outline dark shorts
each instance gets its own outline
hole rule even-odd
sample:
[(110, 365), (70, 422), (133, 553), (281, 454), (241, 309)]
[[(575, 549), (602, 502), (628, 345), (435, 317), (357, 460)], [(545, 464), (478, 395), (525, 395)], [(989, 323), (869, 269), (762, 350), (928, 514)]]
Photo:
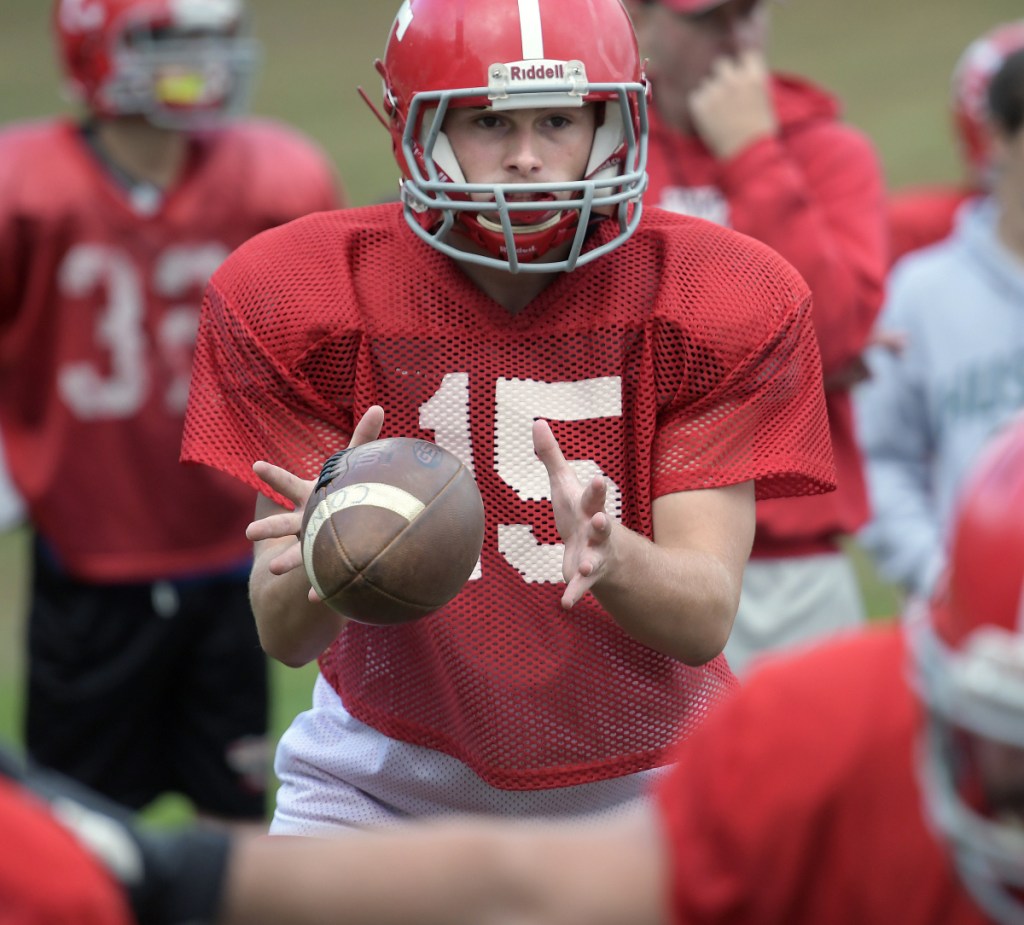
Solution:
[(26, 745), (36, 761), (69, 775), (135, 810), (162, 794), (175, 791), (188, 797), (199, 812), (235, 820), (265, 819), (269, 769), (267, 660), (259, 645), (244, 574), (190, 581), (116, 585), (82, 584), (57, 570), (36, 550), (30, 615)]

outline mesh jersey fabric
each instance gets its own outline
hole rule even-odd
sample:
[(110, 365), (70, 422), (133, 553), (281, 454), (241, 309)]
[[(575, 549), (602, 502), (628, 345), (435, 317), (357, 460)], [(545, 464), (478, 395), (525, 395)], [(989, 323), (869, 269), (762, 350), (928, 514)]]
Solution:
[(718, 161), (698, 137), (677, 132), (660, 118), (655, 106), (651, 114), (647, 201), (686, 214), (711, 219), (757, 239), (774, 248), (800, 272), (812, 292), (814, 321), (822, 360), (838, 488), (829, 495), (777, 500), (758, 505), (756, 533), (751, 557), (776, 559), (837, 551), (839, 538), (864, 526), (869, 514), (862, 458), (856, 439), (850, 393), (843, 379), (865, 349), (882, 303), (887, 265), (887, 240), (884, 216), (884, 184), (877, 154), (866, 135), (839, 119), (839, 103), (831, 93), (802, 78), (775, 73), (770, 83), (779, 132), (755, 140), (728, 160)]
[(73, 122), (59, 119), (10, 125), (0, 132), (0, 426), (12, 481), (28, 507), (30, 521), (65, 569), (84, 581), (128, 582), (230, 569), (252, 553), (244, 534), (255, 500), (250, 489), (214, 470), (180, 466), (179, 457), (192, 354), (203, 290), (210, 275), (233, 249), (254, 234), (313, 210), (333, 208), (339, 203), (330, 163), (312, 143), (280, 124), (251, 119), (193, 138), (188, 166), (163, 198), (142, 209), (100, 164)]
[[(594, 263), (558, 277), (520, 313), (511, 314), (482, 293), (454, 262), (417, 241), (394, 203), (313, 216), (256, 237), (237, 251), (213, 277), (204, 303), (182, 457), (219, 467), (258, 488), (251, 462), (264, 458), (311, 479), (328, 453), (346, 445), (359, 414), (376, 402), (385, 408), (384, 436), (430, 436), (471, 464), (483, 496), (487, 523), (479, 573), (447, 607), (418, 622), (394, 628), (349, 624), (320, 658), (320, 669), (353, 715), (385, 734), (452, 754), (494, 786), (515, 790), (565, 786), (644, 770), (661, 763), (667, 745), (693, 728), (736, 683), (722, 658), (694, 669), (630, 639), (589, 595), (568, 613), (560, 608), (561, 560), (545, 469), (532, 451), (531, 422), (543, 416), (583, 478), (600, 470), (610, 482), (610, 507), (626, 526), (651, 537), (651, 501), (662, 494), (756, 480), (759, 497), (829, 491), (834, 474), (807, 288), (798, 274), (769, 248), (712, 224), (650, 209), (631, 240)], [(592, 231), (590, 247), (604, 242), (611, 231), (605, 222)]]

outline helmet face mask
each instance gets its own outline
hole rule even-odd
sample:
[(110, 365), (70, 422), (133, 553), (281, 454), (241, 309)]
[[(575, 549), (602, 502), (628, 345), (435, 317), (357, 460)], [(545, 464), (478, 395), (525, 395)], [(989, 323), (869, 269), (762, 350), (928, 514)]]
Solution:
[[(488, 15), (472, 29), (467, 22), (467, 47), (453, 48), (451, 18), (463, 16), (464, 6), (449, 0), (406, 0), (396, 19), (384, 60), (379, 62), (395, 155), (403, 174), (402, 199), (408, 224), (421, 239), (452, 258), (514, 272), (557, 272), (583, 265), (625, 241), (640, 222), (640, 199), (646, 184), (647, 130), (646, 87), (631, 26), (619, 0), (529, 0), (486, 0)], [(574, 108), (594, 104), (599, 116), (585, 176), (558, 183), (468, 183), (443, 130), (446, 113), (456, 108), (473, 107), (495, 111)], [(603, 44), (613, 46), (613, 52), (593, 57), (600, 82), (595, 81), (586, 50), (602, 44), (586, 33), (567, 6), (585, 8), (588, 16), (600, 15), (603, 31), (616, 30), (614, 41), (604, 35)], [(584, 253), (583, 248), (591, 223), (601, 217), (617, 222), (616, 238)], [(552, 259), (551, 251), (566, 243), (569, 250), (562, 259)], [(581, 53), (580, 57), (557, 57), (560, 49)], [(478, 246), (467, 251), (466, 239)]]
[(155, 125), (176, 130), (210, 127), (244, 109), (259, 58), (257, 44), (245, 34), (245, 8), (239, 0), (64, 0), (58, 4), (55, 21), (64, 65), (71, 91), (94, 114), (101, 117), (142, 116)]
[(907, 616), (914, 682), (928, 715), (919, 753), (919, 766), (927, 813), (937, 833), (948, 843), (965, 886), (996, 922), (1024, 922), (1024, 515), (1024, 417), (992, 441), (962, 490), (950, 541), (948, 574), (931, 602), (921, 604)]

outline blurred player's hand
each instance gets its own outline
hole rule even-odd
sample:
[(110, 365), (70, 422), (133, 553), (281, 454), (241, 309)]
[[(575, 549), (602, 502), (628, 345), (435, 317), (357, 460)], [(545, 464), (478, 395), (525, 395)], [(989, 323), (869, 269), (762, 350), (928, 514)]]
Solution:
[[(863, 353), (841, 368), (825, 373), (824, 380), (825, 391), (848, 390), (861, 382), (871, 378), (871, 370)], [(866, 349), (879, 348), (898, 357), (905, 349), (907, 337), (904, 331), (875, 330), (870, 337)]]
[(230, 852), (229, 836), (223, 832), (193, 828), (161, 831), (140, 827), (130, 812), (69, 778), (19, 759), (10, 753), (0, 749), (0, 774), (17, 782), (33, 798), (76, 838), (83, 850), (94, 856), (123, 888), (139, 925), (202, 925), (216, 921)]
[(547, 422), (539, 420), (534, 423), (533, 436), (535, 452), (546, 468), (550, 482), (556, 526), (565, 546), (562, 571), (566, 586), (561, 605), (568, 610), (605, 574), (612, 554), (611, 536), (614, 521), (605, 510), (607, 487), (604, 477), (596, 476), (585, 486), (581, 484), (575, 472), (566, 460)]
[(770, 73), (763, 54), (749, 50), (736, 58), (724, 56), (716, 60), (710, 73), (690, 96), (689, 105), (692, 123), (707, 147), (720, 161), (734, 156), (758, 138), (775, 135), (778, 128), (771, 92)]

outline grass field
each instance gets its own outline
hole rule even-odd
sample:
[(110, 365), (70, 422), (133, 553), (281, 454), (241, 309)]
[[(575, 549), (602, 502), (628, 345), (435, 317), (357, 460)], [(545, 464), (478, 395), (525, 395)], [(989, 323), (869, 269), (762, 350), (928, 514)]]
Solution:
[[(949, 131), (947, 88), (951, 67), (966, 42), (993, 24), (1022, 15), (1019, 0), (901, 0), (786, 0), (776, 11), (773, 61), (781, 68), (811, 75), (838, 93), (845, 102), (847, 117), (875, 140), (891, 185), (953, 180), (960, 174)], [(362, 84), (376, 100), (380, 84), (371, 62), (380, 54), (396, 3), (376, 0), (250, 0), (255, 28), (265, 47), (265, 63), (252, 106), (257, 112), (287, 120), (319, 141), (336, 164), (354, 205), (366, 204), (394, 194), (397, 177), (384, 130), (358, 97), (356, 87)], [(48, 27), (50, 3), (43, 0), (3, 0), (0, 12), (0, 123), (63, 110)], [(25, 534), (17, 532), (0, 536), (0, 738), (16, 737), (22, 679), (22, 626), (20, 621), (25, 559)], [(307, 701), (313, 670), (292, 671), (275, 667), (275, 731), (279, 731)], [(863, 558), (858, 557), (871, 613), (890, 614), (897, 602), (892, 590), (879, 582)]]

